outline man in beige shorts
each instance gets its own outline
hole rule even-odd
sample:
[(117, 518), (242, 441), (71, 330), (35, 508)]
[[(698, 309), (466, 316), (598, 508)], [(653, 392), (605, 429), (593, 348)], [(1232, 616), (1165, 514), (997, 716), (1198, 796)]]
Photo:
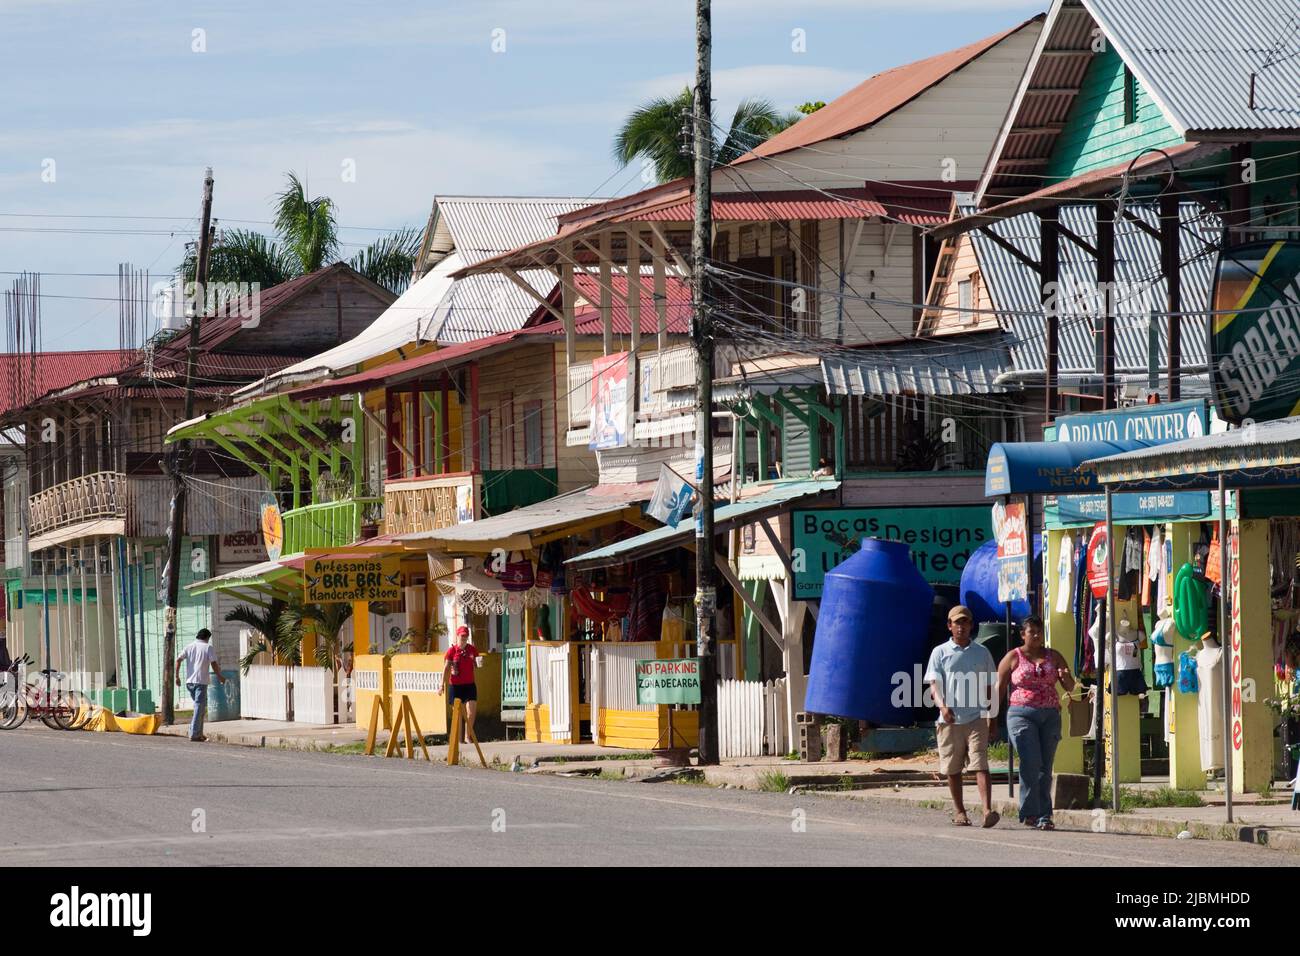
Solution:
[(936, 729), (941, 774), (946, 775), (955, 810), (953, 824), (970, 827), (971, 822), (964, 806), (962, 773), (968, 767), (975, 768), (978, 788), (984, 809), (983, 828), (995, 827), (1001, 816), (991, 807), (991, 784), (988, 767), (987, 747), (996, 720), (996, 664), (987, 648), (972, 641), (973, 618), (968, 607), (958, 605), (949, 612), (948, 623), (951, 640), (932, 650), (924, 677), (931, 690), (940, 713)]

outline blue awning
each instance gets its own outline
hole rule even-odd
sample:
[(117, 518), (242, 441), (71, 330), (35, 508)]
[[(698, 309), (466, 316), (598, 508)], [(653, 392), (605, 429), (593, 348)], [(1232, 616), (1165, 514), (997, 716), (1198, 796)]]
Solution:
[(1147, 447), (1147, 443), (1129, 440), (1118, 441), (997, 443), (991, 448), (986, 468), (985, 495), (989, 497), (1011, 494), (1083, 494), (1103, 491), (1102, 486), (1092, 471), (1078, 469), (1084, 462)]

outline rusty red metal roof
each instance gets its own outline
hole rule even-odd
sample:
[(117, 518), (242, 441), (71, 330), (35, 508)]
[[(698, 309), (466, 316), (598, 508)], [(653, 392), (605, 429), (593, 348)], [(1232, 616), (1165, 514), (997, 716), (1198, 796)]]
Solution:
[[(885, 207), (864, 189), (840, 189), (833, 191), (791, 190), (733, 193), (713, 192), (712, 214), (715, 221), (757, 221), (791, 219), (827, 219), (860, 218), (886, 215)], [(614, 217), (614, 222), (648, 221), (691, 222), (694, 215), (694, 198), (689, 195), (685, 199), (672, 201), (653, 208), (634, 209)]]
[(63, 352), (43, 352), (32, 354), (6, 353), (0, 354), (0, 414), (27, 405), (46, 393), (81, 381), (108, 374), (130, 363), (138, 354), (129, 350), (90, 350)]
[(1031, 24), (1044, 19), (1044, 14), (1040, 14), (1014, 27), (960, 48), (894, 68), (875, 75), (761, 144), (735, 161), (735, 165), (809, 146), (856, 132), (875, 124), (1000, 43)]

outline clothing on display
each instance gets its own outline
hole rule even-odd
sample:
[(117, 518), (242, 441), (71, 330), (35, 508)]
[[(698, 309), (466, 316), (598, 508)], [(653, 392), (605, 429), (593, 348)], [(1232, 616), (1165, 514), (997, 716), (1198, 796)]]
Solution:
[(1223, 769), (1223, 752), (1222, 723), (1223, 719), (1222, 682), (1224, 678), (1221, 649), (1213, 639), (1206, 639), (1196, 657), (1196, 670), (1199, 687), (1197, 709), (1201, 764), (1202, 770)]
[(1154, 682), (1157, 689), (1171, 686), (1175, 680), (1175, 650), (1172, 637), (1173, 629), (1171, 610), (1166, 606), (1160, 610), (1160, 618), (1153, 631), (1151, 639), (1155, 660), (1154, 673)]
[(1075, 601), (1075, 594), (1072, 585), (1072, 573), (1075, 561), (1074, 556), (1074, 541), (1070, 534), (1066, 533), (1061, 540), (1057, 566), (1056, 599), (1054, 610), (1059, 614), (1069, 613)]
[(1198, 690), (1197, 665), (1196, 657), (1188, 651), (1184, 651), (1178, 657), (1178, 692), (1185, 694), (1196, 694)]

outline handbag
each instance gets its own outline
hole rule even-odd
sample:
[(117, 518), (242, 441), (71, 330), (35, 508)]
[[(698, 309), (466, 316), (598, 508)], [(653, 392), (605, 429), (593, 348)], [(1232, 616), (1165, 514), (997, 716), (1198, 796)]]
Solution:
[(1197, 667), (1195, 658), (1188, 652), (1184, 651), (1179, 656), (1178, 679), (1178, 692), (1186, 694), (1197, 693), (1199, 688), (1197, 674)]
[(1066, 696), (1066, 702), (1069, 721), (1070, 737), (1081, 737), (1086, 735), (1091, 724), (1094, 709), (1086, 693), (1078, 697)]
[(521, 552), (518, 560), (509, 560), (512, 555), (519, 552), (512, 552), (508, 559), (505, 568), (498, 577), (504, 590), (515, 593), (529, 590), (534, 586), (535, 580), (533, 564)]

